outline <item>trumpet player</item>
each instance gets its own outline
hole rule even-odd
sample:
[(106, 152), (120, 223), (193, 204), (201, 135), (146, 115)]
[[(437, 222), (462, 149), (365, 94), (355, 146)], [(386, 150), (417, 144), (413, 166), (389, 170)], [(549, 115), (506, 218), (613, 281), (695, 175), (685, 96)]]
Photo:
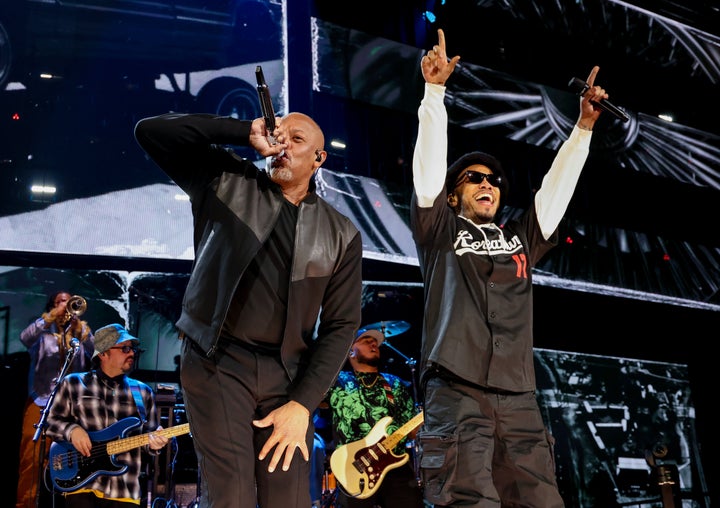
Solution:
[[(87, 322), (80, 319), (80, 315), (85, 312), (86, 302), (82, 297), (72, 295), (66, 291), (59, 291), (49, 296), (44, 313), (31, 323), (21, 332), (20, 339), (27, 349), (30, 356), (28, 379), (28, 396), (24, 408), (19, 460), (19, 472), (16, 502), (16, 508), (28, 508), (35, 507), (40, 485), (42, 495), (49, 495), (41, 480), (51, 441), (42, 434), (38, 442), (34, 441), (37, 426), (41, 418), (41, 413), (46, 406), (61, 370), (66, 360), (68, 351), (77, 345), (67, 372), (77, 372), (90, 370), (90, 361), (94, 352), (94, 339), (92, 331)], [(72, 341), (77, 338), (77, 344)]]

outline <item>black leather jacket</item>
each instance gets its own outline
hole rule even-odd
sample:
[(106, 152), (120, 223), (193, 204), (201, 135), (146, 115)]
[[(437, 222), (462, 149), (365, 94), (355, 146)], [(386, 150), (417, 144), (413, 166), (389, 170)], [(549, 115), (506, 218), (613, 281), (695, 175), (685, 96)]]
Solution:
[[(215, 352), (221, 328), (239, 280), (250, 262), (275, 225), (284, 199), (279, 187), (251, 162), (241, 158), (220, 145), (247, 145), (251, 122), (204, 114), (167, 114), (139, 121), (135, 130), (136, 139), (149, 156), (190, 196), (193, 214), (195, 259), (177, 327), (209, 356)], [(287, 308), (286, 326), (281, 347), (282, 360), (292, 383), (290, 398), (302, 404), (311, 411), (317, 407), (342, 367), (361, 320), (362, 246), (360, 233), (350, 220), (338, 212), (316, 194), (311, 182), (311, 192), (299, 206)]]

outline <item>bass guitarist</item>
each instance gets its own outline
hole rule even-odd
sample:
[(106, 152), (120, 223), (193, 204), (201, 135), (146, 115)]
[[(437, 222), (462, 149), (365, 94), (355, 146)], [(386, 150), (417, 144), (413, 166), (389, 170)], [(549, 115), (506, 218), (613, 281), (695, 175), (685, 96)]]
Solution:
[[(380, 359), (380, 346), (385, 338), (381, 330), (361, 328), (350, 350), (348, 362), (353, 370), (343, 370), (328, 394), (329, 405), (331, 409), (333, 434), (336, 447), (334, 452), (339, 454), (341, 447), (356, 450), (362, 449), (362, 444), (372, 445), (379, 440), (367, 437), (375, 434), (373, 427), (383, 418), (390, 417), (393, 421), (385, 428), (385, 433), (392, 434), (416, 417), (415, 405), (407, 382), (392, 374), (379, 372)], [(353, 464), (356, 460), (356, 453), (349, 453), (347, 464), (333, 468), (334, 476), (340, 484), (336, 508), (396, 508), (422, 508), (424, 504), (417, 476), (405, 451), (406, 437), (399, 441), (390, 454), (383, 454), (376, 450), (368, 450), (367, 458), (361, 464)], [(414, 438), (416, 429), (408, 429), (407, 437)], [(348, 479), (358, 479), (357, 485), (348, 485)], [(364, 471), (358, 476), (358, 466)], [(344, 474), (344, 468), (348, 468), (348, 475)], [(363, 438), (373, 442), (363, 443)]]
[[(59, 444), (70, 444), (77, 453), (70, 461), (65, 454), (54, 457), (52, 451), (48, 466), (51, 477), (64, 468), (74, 468), (63, 490), (67, 508), (117, 508), (143, 505), (139, 478), (141, 467), (141, 451), (157, 456), (169, 439), (157, 431), (163, 429), (158, 424), (158, 415), (153, 391), (148, 385), (127, 376), (133, 369), (140, 341), (119, 324), (111, 324), (95, 331), (95, 349), (92, 361), (94, 369), (89, 372), (70, 374), (62, 380), (48, 414), (47, 436)], [(132, 430), (137, 433), (148, 432), (147, 444), (110, 457), (106, 452), (107, 448), (90, 437), (110, 433), (107, 428), (133, 417), (143, 424)]]

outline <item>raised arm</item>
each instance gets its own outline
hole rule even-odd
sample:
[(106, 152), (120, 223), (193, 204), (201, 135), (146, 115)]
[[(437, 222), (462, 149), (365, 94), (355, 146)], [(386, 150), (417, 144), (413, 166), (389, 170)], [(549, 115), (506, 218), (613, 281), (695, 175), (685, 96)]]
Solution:
[(589, 149), (593, 128), (602, 111), (600, 107), (593, 104), (603, 99), (608, 99), (608, 95), (604, 89), (594, 85), (595, 79), (600, 69), (594, 65), (586, 82), (591, 86), (580, 99), (580, 113), (575, 126), (569, 137), (560, 148), (549, 170), (543, 179), (541, 187), (535, 196), (535, 204), (539, 223), (545, 238), (549, 238), (557, 228), (566, 211), (589, 153)]
[(425, 94), (418, 111), (419, 124), (416, 144), (413, 159), (413, 180), (415, 192), (420, 207), (430, 207), (443, 188), (447, 167), (447, 113), (444, 105), (445, 83), (454, 70), (460, 57), (456, 56), (448, 61), (443, 29), (438, 29), (438, 43), (421, 59), (421, 68), (425, 83)]

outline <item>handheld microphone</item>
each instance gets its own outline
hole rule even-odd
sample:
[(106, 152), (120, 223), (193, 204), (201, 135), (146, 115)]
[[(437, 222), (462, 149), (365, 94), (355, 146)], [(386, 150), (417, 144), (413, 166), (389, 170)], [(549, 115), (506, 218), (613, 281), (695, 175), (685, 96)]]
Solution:
[(274, 110), (269, 89), (265, 81), (264, 75), (261, 67), (259, 64), (256, 68), (257, 91), (259, 99), (261, 111), (263, 116), (267, 133), (268, 142), (272, 145), (277, 144), (277, 140), (274, 137), (273, 133), (276, 127)]
[[(623, 122), (628, 122), (630, 118), (625, 112), (605, 99), (598, 101), (589, 101), (593, 104), (610, 113)], [(580, 96), (584, 95), (590, 88), (589, 84), (579, 78), (573, 77), (568, 84), (569, 87)]]
[(80, 345), (80, 341), (76, 338), (72, 338), (70, 341), (70, 346), (75, 354), (75, 351), (76, 353)]

